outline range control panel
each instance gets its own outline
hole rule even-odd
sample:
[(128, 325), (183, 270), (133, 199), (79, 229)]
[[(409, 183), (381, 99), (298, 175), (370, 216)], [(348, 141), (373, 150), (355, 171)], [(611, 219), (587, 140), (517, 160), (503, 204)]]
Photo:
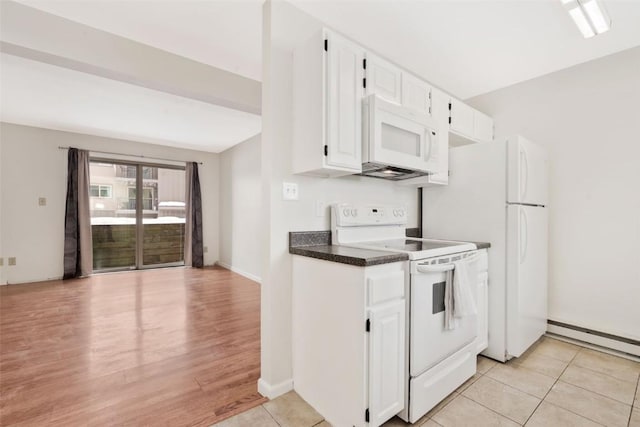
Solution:
[(403, 225), (407, 223), (407, 212), (405, 206), (391, 205), (364, 205), (342, 204), (332, 205), (332, 215), (336, 225), (341, 226), (389, 225), (395, 225), (393, 224)]

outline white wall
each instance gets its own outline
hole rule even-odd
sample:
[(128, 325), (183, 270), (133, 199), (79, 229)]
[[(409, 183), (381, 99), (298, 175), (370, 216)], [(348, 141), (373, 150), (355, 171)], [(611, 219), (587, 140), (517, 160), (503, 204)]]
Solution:
[[(271, 397), (292, 388), (291, 331), (292, 256), (288, 254), (288, 231), (330, 230), (329, 208), (323, 209), (320, 215), (316, 215), (317, 203), (345, 202), (402, 203), (406, 205), (410, 214), (409, 226), (417, 226), (417, 189), (406, 188), (384, 180), (361, 177), (352, 177), (332, 179), (315, 178), (291, 174), (292, 129), (293, 110), (292, 105), (292, 48), (320, 29), (321, 23), (285, 2), (266, 2), (264, 8), (263, 37), (263, 107), (262, 159), (263, 227), (269, 232), (265, 235), (263, 256), (261, 317), (262, 333), (262, 360), (259, 390)], [(282, 201), (282, 181), (298, 183), (299, 189), (299, 201)]]
[[(1, 157), (1, 212), (2, 253), (5, 258), (11, 256), (17, 257), (17, 266), (4, 267), (4, 283), (18, 283), (62, 278), (63, 272), (64, 224), (67, 160), (67, 150), (60, 150), (57, 146), (69, 146), (85, 149), (172, 159), (179, 161), (200, 161), (205, 164), (199, 166), (202, 193), (204, 245), (209, 248), (205, 256), (205, 264), (210, 265), (218, 260), (219, 221), (218, 216), (218, 201), (219, 159), (217, 154), (186, 150), (141, 143), (4, 123), (0, 123)], [(38, 206), (38, 197), (47, 197), (47, 206)]]
[(260, 282), (262, 263), (262, 239), (263, 231), (261, 197), (261, 136), (257, 135), (221, 153), (220, 154), (220, 259), (218, 263), (223, 266)]
[(497, 137), (518, 133), (548, 148), (550, 161), (549, 319), (640, 340), (640, 51), (640, 47), (625, 51), (474, 98), (469, 103), (494, 117)]

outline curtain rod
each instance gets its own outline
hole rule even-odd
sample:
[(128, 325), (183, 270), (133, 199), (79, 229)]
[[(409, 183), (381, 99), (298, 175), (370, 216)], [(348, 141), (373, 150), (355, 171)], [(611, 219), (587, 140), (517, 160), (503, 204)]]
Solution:
[[(105, 154), (123, 156), (137, 157), (145, 159), (157, 160), (174, 162), (178, 161), (179, 162), (183, 162), (180, 160), (162, 158), (152, 157), (141, 155), (130, 154), (126, 154), (111, 152), (100, 151), (88, 150), (88, 151), (101, 154)], [(73, 147), (58, 146), (58, 149), (68, 149)], [(205, 164), (202, 162), (192, 162), (202, 165)]]

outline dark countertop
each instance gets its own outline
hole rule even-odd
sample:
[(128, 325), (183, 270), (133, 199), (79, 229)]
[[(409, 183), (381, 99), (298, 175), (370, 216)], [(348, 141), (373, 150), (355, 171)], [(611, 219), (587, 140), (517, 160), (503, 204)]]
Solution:
[[(409, 260), (408, 254), (384, 251), (354, 248), (344, 246), (332, 245), (330, 231), (308, 231), (304, 232), (289, 232), (289, 253), (334, 262), (363, 267)], [(478, 249), (485, 249), (491, 247), (490, 243), (482, 242), (470, 242), (475, 244)], [(407, 235), (414, 234), (419, 229), (408, 229)]]
[(477, 249), (487, 249), (491, 247), (491, 244), (487, 242), (469, 242), (476, 245)]
[(353, 248), (344, 246), (332, 245), (318, 245), (316, 246), (306, 246), (290, 247), (288, 251), (292, 254), (346, 264), (363, 267), (409, 260), (408, 254)]

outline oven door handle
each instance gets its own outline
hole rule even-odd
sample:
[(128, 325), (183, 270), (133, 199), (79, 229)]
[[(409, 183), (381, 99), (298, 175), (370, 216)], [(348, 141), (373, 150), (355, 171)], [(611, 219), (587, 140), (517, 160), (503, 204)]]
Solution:
[(421, 273), (427, 273), (442, 272), (453, 271), (455, 267), (454, 264), (442, 264), (438, 265), (418, 265), (416, 266), (416, 270)]

